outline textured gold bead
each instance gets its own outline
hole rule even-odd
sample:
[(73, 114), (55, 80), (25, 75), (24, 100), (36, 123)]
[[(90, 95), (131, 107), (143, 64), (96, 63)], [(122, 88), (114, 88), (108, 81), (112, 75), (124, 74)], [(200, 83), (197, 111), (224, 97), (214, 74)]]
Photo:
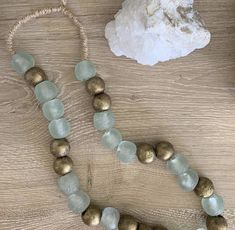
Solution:
[(92, 95), (100, 94), (100, 93), (104, 92), (105, 88), (105, 83), (103, 79), (97, 76), (93, 77), (86, 81), (86, 88), (89, 94), (90, 93)]
[(205, 177), (201, 177), (200, 176), (199, 181), (197, 185), (194, 190), (195, 193), (200, 197), (206, 198), (211, 196), (214, 192), (214, 187), (213, 182), (209, 179)]
[(50, 145), (50, 152), (56, 157), (63, 157), (69, 154), (70, 150), (70, 145), (67, 139), (56, 139), (52, 140), (52, 141)]
[(54, 171), (59, 175), (64, 175), (72, 171), (73, 162), (71, 158), (67, 156), (59, 158), (57, 158), (55, 159), (53, 167), (54, 167)]
[(148, 164), (153, 162), (155, 158), (155, 152), (153, 146), (150, 145), (146, 143), (142, 143), (137, 146), (137, 154), (138, 158), (141, 163)]
[(110, 109), (111, 105), (111, 100), (110, 96), (104, 93), (100, 93), (102, 94), (95, 95), (93, 101), (93, 106), (96, 111), (105, 111)]
[(89, 226), (96, 226), (100, 224), (101, 216), (101, 209), (98, 207), (94, 205), (90, 205), (83, 213), (82, 215), (82, 219), (85, 224)]
[(138, 223), (132, 216), (126, 215), (122, 215), (124, 216), (121, 216), (118, 226), (118, 230), (137, 230), (138, 228)]
[(170, 159), (173, 155), (175, 151), (173, 145), (170, 143), (165, 141), (161, 141), (163, 142), (158, 143), (156, 147), (156, 152), (157, 158), (162, 159), (160, 160), (166, 161)]
[(141, 223), (139, 223), (138, 230), (152, 230), (152, 227), (146, 225)]
[(153, 229), (151, 230), (167, 230), (167, 228), (161, 225), (160, 225), (153, 227)]
[(226, 219), (222, 216), (217, 216), (211, 217), (213, 216), (207, 216), (206, 225), (207, 225), (207, 229), (210, 230), (226, 230), (228, 229), (228, 225)]
[(30, 68), (24, 75), (24, 79), (25, 77), (26, 82), (32, 86), (35, 86), (43, 81), (47, 79), (47, 77), (45, 73), (41, 68), (37, 67), (34, 67)]

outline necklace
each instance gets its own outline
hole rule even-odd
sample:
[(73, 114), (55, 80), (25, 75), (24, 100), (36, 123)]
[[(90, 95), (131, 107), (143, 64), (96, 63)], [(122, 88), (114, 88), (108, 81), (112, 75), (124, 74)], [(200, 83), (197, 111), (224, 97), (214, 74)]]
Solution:
[(101, 143), (106, 147), (116, 152), (117, 158), (124, 163), (131, 163), (135, 160), (136, 156), (141, 163), (146, 164), (150, 164), (157, 158), (165, 162), (169, 171), (176, 176), (178, 183), (183, 190), (187, 192), (193, 192), (201, 198), (201, 205), (206, 214), (206, 225), (208, 230), (227, 230), (227, 220), (222, 215), (224, 208), (223, 198), (214, 192), (214, 186), (211, 180), (205, 177), (200, 177), (197, 172), (190, 167), (186, 158), (181, 154), (177, 154), (172, 144), (166, 141), (159, 142), (155, 147), (146, 143), (137, 144), (123, 139), (120, 131), (114, 128), (115, 124), (115, 117), (111, 110), (111, 99), (109, 95), (105, 93), (105, 84), (104, 80), (96, 75), (96, 68), (94, 64), (88, 60), (88, 41), (86, 33), (81, 23), (78, 19), (66, 6), (66, 1), (63, 0), (58, 7), (44, 8), (26, 16), (15, 24), (9, 33), (7, 40), (8, 49), (12, 56), (11, 65), (16, 72), (24, 77), (25, 81), (33, 88), (36, 97), (41, 106), (44, 116), (49, 121), (48, 130), (53, 139), (50, 146), (51, 153), (55, 156), (54, 165), (54, 171), (60, 176), (58, 179), (58, 188), (68, 197), (68, 206), (75, 214), (80, 214), (84, 223), (90, 226), (96, 226), (100, 224), (107, 230), (167, 230), (167, 228), (159, 225), (152, 227), (138, 221), (134, 217), (127, 215), (121, 215), (118, 210), (112, 207), (107, 207), (102, 210), (97, 206), (91, 203), (89, 195), (81, 188), (78, 176), (72, 171), (73, 165), (72, 159), (68, 156), (70, 149), (69, 141), (66, 139), (70, 133), (70, 124), (64, 117), (64, 106), (61, 100), (57, 99), (58, 89), (56, 85), (47, 79), (47, 75), (40, 67), (36, 67), (34, 58), (30, 54), (23, 52), (15, 52), (13, 45), (14, 36), (16, 31), (24, 24), (35, 18), (54, 13), (60, 13), (66, 16), (78, 27), (82, 44), (81, 61), (75, 66), (75, 76), (77, 80), (85, 82), (86, 88), (88, 92), (93, 98), (92, 104), (95, 111), (93, 122), (96, 129), (103, 132)]

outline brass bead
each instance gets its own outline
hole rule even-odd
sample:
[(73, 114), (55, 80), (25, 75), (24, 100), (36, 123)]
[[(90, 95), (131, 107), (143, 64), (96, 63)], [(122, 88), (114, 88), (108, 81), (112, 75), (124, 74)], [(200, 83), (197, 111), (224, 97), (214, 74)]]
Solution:
[(32, 86), (35, 86), (43, 81), (47, 79), (47, 77), (45, 73), (41, 68), (37, 67), (34, 67), (30, 68), (24, 75), (24, 79), (25, 77), (26, 82)]
[(110, 109), (111, 105), (111, 100), (110, 96), (104, 93), (100, 93), (102, 94), (99, 94), (95, 96), (94, 97), (93, 102), (93, 106), (96, 111), (105, 111)]
[(70, 145), (67, 139), (56, 139), (52, 140), (52, 141), (50, 145), (50, 152), (56, 157), (63, 157), (69, 154), (70, 150)]
[(96, 226), (100, 224), (101, 216), (101, 211), (99, 207), (92, 205), (90, 205), (82, 214), (82, 219), (85, 224), (89, 226)]
[(156, 152), (157, 158), (162, 159), (160, 160), (166, 161), (170, 159), (173, 155), (175, 151), (174, 152), (174, 148), (172, 144), (168, 142), (164, 141), (163, 141), (159, 143), (158, 143), (156, 147)]
[(121, 216), (118, 226), (118, 230), (137, 230), (138, 228), (138, 223), (132, 216), (126, 215), (122, 215), (124, 216)]
[(167, 230), (167, 228), (161, 225), (160, 225), (153, 227), (153, 229), (151, 230)]
[(152, 228), (151, 227), (144, 224), (140, 223), (138, 227), (138, 230), (152, 230)]
[(55, 159), (53, 167), (54, 167), (54, 171), (59, 175), (64, 175), (72, 171), (73, 162), (71, 158), (67, 156), (59, 158), (57, 158)]
[(90, 93), (92, 95), (100, 94), (100, 93), (104, 92), (105, 88), (105, 83), (103, 79), (97, 76), (93, 77), (86, 81), (86, 88), (89, 94)]
[(206, 198), (211, 196), (214, 192), (214, 187), (213, 182), (209, 179), (205, 177), (201, 177), (200, 176), (199, 181), (197, 185), (194, 190), (195, 193), (200, 197)]
[(142, 143), (137, 146), (137, 154), (138, 158), (141, 163), (148, 164), (153, 162), (155, 158), (155, 152), (153, 146), (150, 145), (145, 143)]
[(210, 230), (226, 230), (228, 229), (228, 225), (226, 219), (222, 216), (217, 216), (211, 217), (213, 216), (207, 216), (206, 225), (207, 225), (207, 229)]

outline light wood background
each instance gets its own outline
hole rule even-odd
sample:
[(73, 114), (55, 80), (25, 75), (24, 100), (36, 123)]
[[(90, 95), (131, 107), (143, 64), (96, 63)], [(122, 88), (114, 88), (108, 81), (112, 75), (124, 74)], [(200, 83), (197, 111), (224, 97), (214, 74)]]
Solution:
[[(104, 28), (121, 6), (121, 0), (70, 0), (69, 5), (82, 21), (88, 32), (91, 59), (98, 67), (98, 72), (106, 80), (108, 92), (113, 98), (113, 110), (116, 115), (117, 127), (122, 130), (125, 140), (145, 141), (153, 144), (162, 139), (172, 141), (178, 152), (186, 155), (194, 168), (214, 181), (218, 193), (224, 196), (226, 207), (225, 215), (229, 222), (229, 230), (235, 229), (235, 25), (235, 0), (196, 0), (196, 5), (212, 34), (212, 40), (209, 46), (186, 57), (151, 67), (144, 67), (128, 59), (114, 57), (110, 51), (104, 36)], [(66, 107), (66, 117), (71, 121), (72, 131), (70, 138), (72, 148), (71, 155), (75, 164), (75, 170), (80, 176), (82, 186), (97, 204), (103, 207), (111, 205), (118, 208), (123, 212), (132, 214), (141, 221), (151, 224), (162, 223), (169, 227), (169, 230), (194, 230), (204, 221), (198, 197), (191, 193), (184, 193), (175, 182), (175, 178), (166, 171), (163, 163), (156, 161), (153, 165), (145, 166), (137, 162), (131, 165), (123, 165), (116, 159), (115, 154), (103, 148), (100, 143), (100, 135), (92, 127), (92, 114), (91, 99), (85, 91), (83, 84), (74, 80), (73, 71), (75, 65), (79, 60), (80, 49), (78, 32), (72, 24), (61, 16), (51, 16), (34, 21), (23, 28), (17, 35), (16, 48), (33, 54), (38, 64), (45, 69), (49, 77), (57, 83), (61, 91), (60, 96)], [(43, 117), (32, 92), (25, 83), (9, 66), (10, 57), (6, 50), (5, 38), (10, 27), (19, 18), (35, 9), (58, 4), (57, 0), (0, 0), (0, 7), (0, 157), (0, 230), (21, 230), (46, 229), (51, 230), (74, 229), (87, 230), (80, 218), (69, 211), (65, 198), (56, 187), (56, 176), (52, 168), (53, 157), (49, 153), (50, 137), (47, 130), (47, 122)]]

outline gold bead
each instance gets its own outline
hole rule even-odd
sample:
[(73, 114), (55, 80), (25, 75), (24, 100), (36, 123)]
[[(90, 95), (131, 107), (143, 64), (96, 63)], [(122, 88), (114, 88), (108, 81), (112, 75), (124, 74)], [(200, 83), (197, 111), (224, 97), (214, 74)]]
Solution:
[(162, 159), (160, 160), (166, 161), (168, 160), (173, 156), (174, 152), (174, 148), (172, 144), (168, 142), (164, 141), (163, 141), (159, 143), (158, 143), (156, 147), (156, 152), (157, 158)]
[(99, 207), (92, 205), (91, 205), (83, 212), (82, 217), (82, 219), (85, 224), (89, 226), (96, 226), (100, 224), (101, 216), (101, 211)]
[(152, 228), (151, 227), (144, 224), (140, 223), (138, 227), (138, 230), (152, 230)]
[(70, 150), (70, 145), (67, 139), (56, 139), (52, 140), (52, 141), (50, 145), (50, 152), (56, 157), (63, 157), (69, 154)]
[(126, 215), (122, 215), (124, 216), (121, 216), (118, 226), (118, 230), (137, 230), (138, 228), (138, 223), (132, 216)]
[(154, 229), (151, 230), (167, 230), (167, 228), (161, 225), (158, 225), (152, 228)]
[(103, 79), (97, 76), (93, 77), (86, 81), (86, 88), (89, 94), (90, 93), (92, 95), (100, 94), (100, 93), (104, 92), (105, 88), (105, 83)]
[(195, 193), (200, 197), (206, 198), (211, 196), (214, 192), (214, 187), (213, 182), (209, 179), (205, 177), (201, 177), (200, 176), (199, 181), (197, 185), (194, 190)]
[(148, 164), (153, 162), (155, 158), (155, 152), (153, 146), (150, 145), (145, 143), (142, 143), (137, 146), (137, 154), (138, 158), (141, 163)]
[(102, 94), (95, 95), (93, 101), (93, 106), (96, 111), (105, 111), (110, 109), (111, 105), (111, 100), (110, 96), (104, 93), (100, 93)]
[(207, 225), (207, 229), (210, 230), (226, 230), (228, 229), (228, 225), (226, 219), (222, 216), (217, 216), (211, 217), (213, 216), (207, 216), (206, 225)]
[(34, 67), (30, 68), (24, 75), (24, 79), (25, 77), (26, 82), (32, 86), (35, 86), (43, 81), (47, 79), (47, 77), (45, 73), (41, 68), (37, 67)]
[(55, 159), (53, 167), (54, 167), (54, 171), (59, 175), (64, 175), (72, 171), (73, 162), (71, 158), (67, 156), (59, 158), (57, 158)]

